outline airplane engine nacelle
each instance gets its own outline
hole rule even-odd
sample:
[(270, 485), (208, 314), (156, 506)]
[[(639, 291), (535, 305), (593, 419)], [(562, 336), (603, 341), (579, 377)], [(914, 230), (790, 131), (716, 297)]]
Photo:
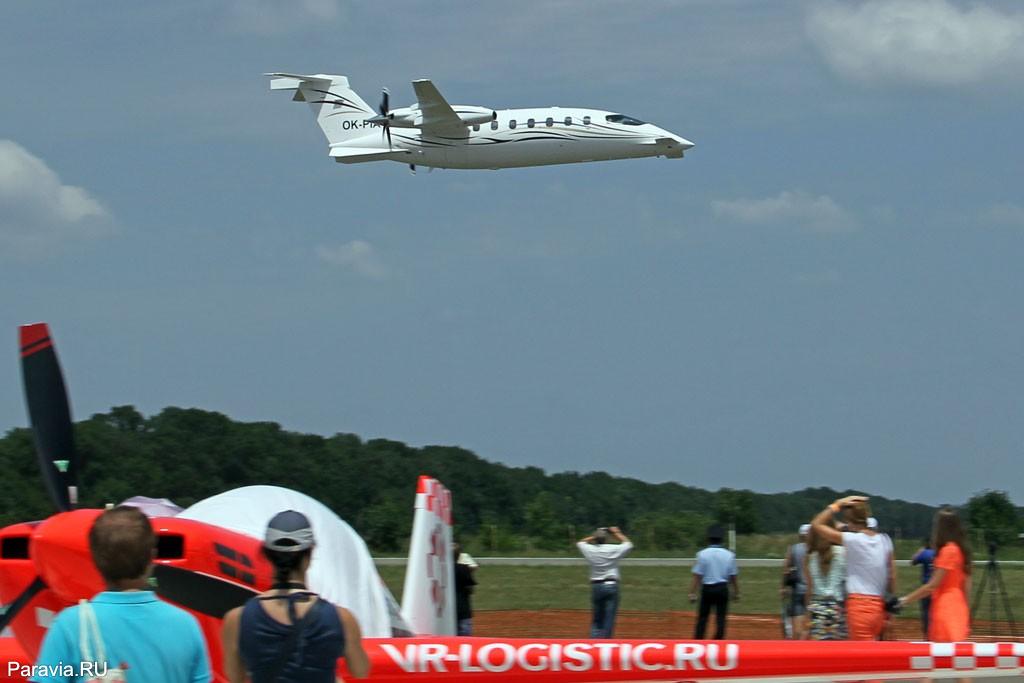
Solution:
[(487, 124), (496, 119), (497, 115), (496, 111), (482, 107), (468, 106), (461, 106), (453, 107), (462, 122), (467, 126)]
[(88, 538), (89, 532), (93, 524), (102, 511), (97, 509), (80, 509), (54, 515), (35, 528), (31, 542), (31, 557), (39, 575), (53, 592), (68, 604), (76, 604), (79, 599), (91, 597), (104, 589), (105, 583), (93, 563)]
[(418, 127), (422, 122), (422, 115), (419, 111), (409, 107), (390, 110), (387, 115), (390, 125), (397, 128), (409, 128)]

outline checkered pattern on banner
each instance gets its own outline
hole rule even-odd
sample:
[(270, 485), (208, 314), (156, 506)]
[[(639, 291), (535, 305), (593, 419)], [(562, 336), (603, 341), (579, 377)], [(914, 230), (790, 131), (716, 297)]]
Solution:
[(1021, 668), (1024, 657), (1024, 643), (930, 643), (930, 656), (911, 657), (911, 668), (919, 671), (942, 670), (1013, 669)]

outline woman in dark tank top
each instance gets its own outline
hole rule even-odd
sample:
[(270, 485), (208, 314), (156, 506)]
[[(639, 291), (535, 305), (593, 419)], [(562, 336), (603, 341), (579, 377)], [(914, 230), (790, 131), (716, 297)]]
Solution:
[(369, 671), (369, 662), (362, 645), (358, 623), (348, 610), (336, 606), (306, 589), (305, 579), (314, 545), (313, 533), (307, 518), (294, 510), (277, 514), (269, 523), (263, 549), (264, 553), (276, 570), (272, 589), (251, 599), (243, 606), (232, 610), (225, 616), (223, 629), (224, 667), (230, 683), (335, 683), (338, 657), (345, 656), (350, 674), (356, 678), (365, 678)]

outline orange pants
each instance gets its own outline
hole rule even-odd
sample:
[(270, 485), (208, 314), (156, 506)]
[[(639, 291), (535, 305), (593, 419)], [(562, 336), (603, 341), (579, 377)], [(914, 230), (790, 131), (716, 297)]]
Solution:
[(878, 596), (859, 594), (850, 594), (847, 598), (846, 604), (848, 632), (850, 640), (877, 640), (885, 624), (885, 608), (883, 599)]

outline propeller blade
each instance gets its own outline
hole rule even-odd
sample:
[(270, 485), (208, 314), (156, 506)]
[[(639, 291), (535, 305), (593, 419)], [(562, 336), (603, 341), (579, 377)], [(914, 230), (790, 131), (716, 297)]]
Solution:
[(388, 142), (389, 149), (393, 148), (392, 147), (392, 138), (390, 130), (390, 124), (385, 122), (384, 128)]
[(387, 88), (382, 88), (382, 96), (381, 103), (379, 109), (380, 114), (384, 116), (388, 115), (389, 109), (389, 92)]
[(60, 366), (48, 327), (44, 322), (19, 327), (23, 381), (26, 404), (33, 432), (38, 461), (47, 490), (56, 508), (61, 511), (68, 511), (77, 504), (77, 477), (80, 464), (74, 450), (73, 428), (65, 386)]
[(17, 616), (22, 609), (41, 591), (48, 587), (41, 578), (37, 576), (26, 588), (7, 608), (0, 616), (0, 632), (2, 632)]

